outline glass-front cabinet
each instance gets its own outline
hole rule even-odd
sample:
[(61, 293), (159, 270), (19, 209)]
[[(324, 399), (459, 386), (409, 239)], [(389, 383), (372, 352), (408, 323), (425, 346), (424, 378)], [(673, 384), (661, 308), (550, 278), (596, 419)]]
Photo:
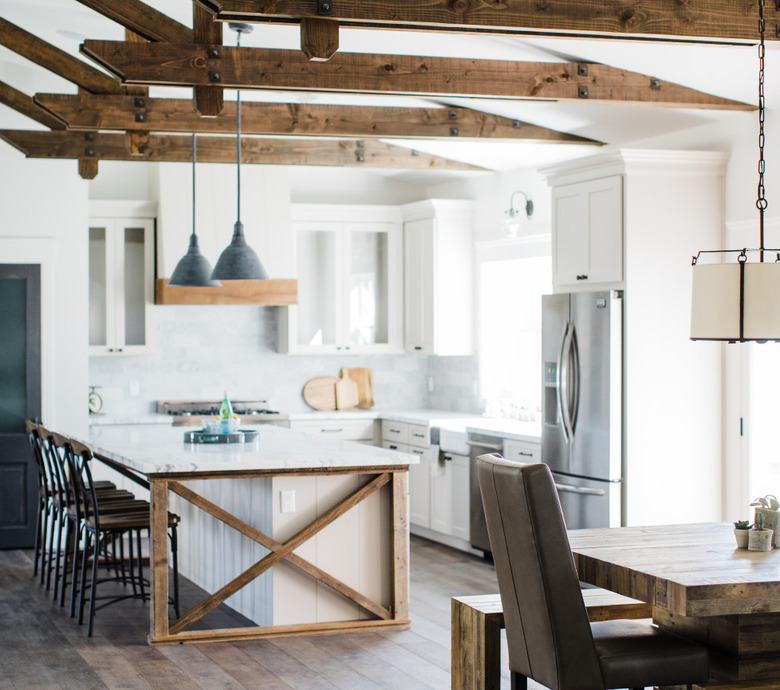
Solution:
[(292, 208), (296, 251), (298, 288), (298, 305), (289, 309), (287, 324), (287, 350), (292, 353), (400, 353), (403, 347), (402, 318), (402, 224), (398, 208), (381, 206), (297, 205)]
[[(89, 342), (91, 354), (141, 354), (147, 350), (150, 343), (150, 308), (153, 292), (153, 262), (154, 218), (105, 216), (91, 216), (89, 230)], [(101, 204), (101, 210), (112, 210), (110, 206)], [(121, 204), (115, 211), (123, 210)]]

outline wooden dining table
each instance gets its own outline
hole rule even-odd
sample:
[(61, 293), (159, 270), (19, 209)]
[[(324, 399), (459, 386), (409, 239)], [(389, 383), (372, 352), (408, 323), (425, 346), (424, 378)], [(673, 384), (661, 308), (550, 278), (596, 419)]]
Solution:
[(577, 530), (568, 533), (580, 580), (653, 605), (653, 617), (659, 626), (700, 641), (711, 649), (710, 683), (700, 687), (715, 688), (780, 688), (780, 550), (753, 552), (736, 547), (732, 522)]

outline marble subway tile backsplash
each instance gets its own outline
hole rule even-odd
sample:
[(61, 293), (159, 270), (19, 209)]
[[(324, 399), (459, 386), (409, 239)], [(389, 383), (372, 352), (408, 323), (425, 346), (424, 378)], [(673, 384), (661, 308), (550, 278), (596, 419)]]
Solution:
[(438, 357), (419, 355), (380, 355), (310, 356), (279, 354), (277, 348), (279, 308), (255, 306), (154, 306), (153, 311), (154, 334), (150, 354), (135, 356), (90, 356), (90, 385), (95, 385), (104, 401), (103, 412), (108, 415), (145, 415), (154, 411), (158, 399), (220, 399), (226, 389), (233, 399), (268, 398), (273, 408), (285, 412), (302, 412), (311, 410), (302, 399), (302, 387), (311, 378), (322, 375), (338, 376), (341, 366), (370, 367), (374, 372), (376, 408), (385, 409), (414, 409), (426, 407), (464, 412), (479, 412), (477, 357)]

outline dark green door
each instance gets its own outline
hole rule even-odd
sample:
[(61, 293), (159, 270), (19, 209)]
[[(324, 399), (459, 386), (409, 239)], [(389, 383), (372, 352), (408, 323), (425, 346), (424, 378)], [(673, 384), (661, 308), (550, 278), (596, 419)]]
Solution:
[(21, 548), (33, 546), (37, 511), (37, 485), (36, 470), (25, 432), (25, 419), (41, 418), (41, 370), (40, 265), (0, 264), (0, 548)]

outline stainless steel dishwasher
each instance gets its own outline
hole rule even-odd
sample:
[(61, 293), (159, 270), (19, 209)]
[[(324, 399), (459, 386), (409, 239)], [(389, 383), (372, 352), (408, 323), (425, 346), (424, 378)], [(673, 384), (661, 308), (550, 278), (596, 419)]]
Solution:
[(476, 458), (484, 454), (497, 452), (503, 453), (503, 441), (501, 437), (469, 432), (467, 443), (469, 447), (470, 462), (469, 469), (470, 501), (470, 542), (472, 547), (483, 551), (488, 556), (491, 552), (484, 512), (476, 472)]

